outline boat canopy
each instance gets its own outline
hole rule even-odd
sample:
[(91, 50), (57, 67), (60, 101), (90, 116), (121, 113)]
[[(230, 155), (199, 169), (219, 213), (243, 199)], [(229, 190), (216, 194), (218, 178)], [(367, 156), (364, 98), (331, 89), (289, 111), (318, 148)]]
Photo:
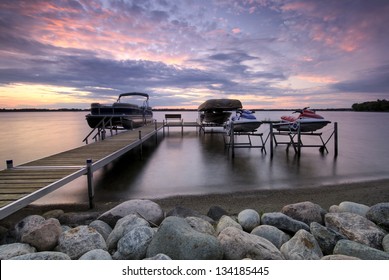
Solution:
[(242, 106), (241, 101), (236, 99), (210, 99), (201, 104), (198, 108), (198, 111), (205, 111), (214, 110), (225, 111), (234, 110), (238, 109), (243, 107)]
[(117, 102), (119, 102), (121, 97), (128, 96), (142, 96), (147, 98), (147, 100), (149, 99), (149, 95), (145, 93), (132, 92), (130, 93), (124, 93), (120, 94), (118, 99)]

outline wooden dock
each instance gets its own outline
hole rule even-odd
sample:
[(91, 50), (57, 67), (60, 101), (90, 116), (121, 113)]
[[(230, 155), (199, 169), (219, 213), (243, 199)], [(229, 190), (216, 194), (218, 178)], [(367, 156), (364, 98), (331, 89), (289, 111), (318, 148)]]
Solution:
[(155, 135), (163, 128), (163, 124), (154, 123), (131, 131), (126, 131), (105, 139), (106, 140), (96, 142), (57, 154), (14, 167), (11, 162), (7, 162), (7, 169), (0, 171), (0, 219), (4, 218), (51, 192), (63, 186), (81, 176), (87, 175), (88, 179), (89, 206), (93, 207), (93, 198), (94, 194), (93, 190), (92, 181), (93, 172), (101, 168), (136, 147), (141, 146), (143, 142)]

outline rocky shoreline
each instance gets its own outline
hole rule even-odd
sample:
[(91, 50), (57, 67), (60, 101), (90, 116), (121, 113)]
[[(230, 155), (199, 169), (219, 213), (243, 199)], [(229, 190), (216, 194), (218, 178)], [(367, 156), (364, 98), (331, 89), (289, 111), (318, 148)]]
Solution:
[(135, 199), (126, 201), (103, 212), (65, 212), (61, 210), (52, 210), (40, 215), (35, 214), (24, 217), (8, 227), (1, 226), (0, 260), (117, 260), (168, 259), (208, 260), (233, 259), (317, 260), (342, 259), (389, 260), (389, 202), (379, 203), (369, 206), (360, 203), (345, 201), (325, 209), (318, 204), (310, 201), (299, 202), (283, 206), (280, 211), (260, 212), (254, 209), (244, 208), (234, 213), (220, 206), (211, 206), (205, 214), (194, 209), (178, 206), (165, 211), (156, 201)]

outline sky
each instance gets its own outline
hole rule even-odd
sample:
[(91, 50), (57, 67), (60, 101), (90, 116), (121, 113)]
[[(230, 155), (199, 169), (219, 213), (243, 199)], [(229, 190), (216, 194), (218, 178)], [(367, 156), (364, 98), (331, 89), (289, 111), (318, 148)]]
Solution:
[(150, 105), (156, 108), (196, 108), (207, 99), (222, 98), (235, 98), (241, 100), (245, 108), (273, 109), (310, 107), (319, 109), (332, 108), (350, 108), (353, 103), (389, 98), (389, 0), (178, 0), (120, 0), (116, 1), (100, 0), (0, 0), (0, 108), (89, 108), (92, 102), (112, 103), (123, 92), (142, 92), (150, 94)]

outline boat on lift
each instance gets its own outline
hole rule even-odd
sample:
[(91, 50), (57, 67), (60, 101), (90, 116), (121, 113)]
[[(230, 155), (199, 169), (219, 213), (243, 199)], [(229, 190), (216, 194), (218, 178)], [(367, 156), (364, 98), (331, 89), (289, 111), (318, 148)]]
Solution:
[(244, 109), (238, 109), (235, 116), (231, 117), (231, 120), (227, 123), (226, 128), (227, 134), (230, 134), (232, 129), (234, 133), (247, 133), (254, 132), (261, 126), (262, 122), (258, 120), (255, 116), (253, 111), (248, 110)]
[(310, 110), (309, 107), (305, 107), (305, 108), (294, 111), (293, 113), (299, 113), (298, 117), (292, 116), (281, 116), (281, 122), (273, 125), (273, 127), (279, 131), (284, 131), (297, 132), (300, 128), (300, 132), (313, 132), (317, 130), (321, 129), (331, 122), (320, 115), (316, 114), (315, 110)]
[(229, 119), (233, 111), (243, 107), (240, 100), (234, 99), (229, 99), (223, 98), (225, 99), (212, 99), (208, 100), (203, 103), (198, 107), (200, 122), (206, 125), (224, 125)]
[[(145, 93), (132, 92), (130, 93), (126, 93), (120, 94), (116, 102), (112, 104), (91, 103), (91, 113), (86, 116), (87, 123), (92, 128), (111, 128), (113, 127), (118, 128), (131, 129), (143, 126), (153, 121), (153, 114), (152, 109), (149, 105), (149, 95)], [(142, 105), (140, 106), (134, 103), (128, 103), (122, 102), (122, 97), (133, 97), (137, 98), (140, 97), (145, 98)]]

